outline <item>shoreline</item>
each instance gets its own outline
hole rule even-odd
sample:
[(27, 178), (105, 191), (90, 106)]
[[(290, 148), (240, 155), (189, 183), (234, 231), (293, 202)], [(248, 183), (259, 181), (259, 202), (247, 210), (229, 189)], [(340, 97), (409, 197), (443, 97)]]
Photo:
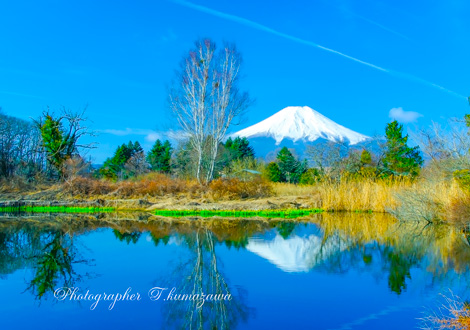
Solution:
[(299, 198), (275, 197), (271, 198), (210, 202), (206, 201), (179, 203), (172, 204), (167, 198), (162, 198), (159, 203), (152, 203), (144, 199), (127, 199), (121, 200), (105, 199), (83, 200), (78, 199), (48, 200), (28, 200), (24, 199), (12, 200), (0, 200), (0, 213), (11, 214), (23, 214), (46, 213), (51, 214), (72, 213), (86, 213), (90, 214), (123, 212), (121, 213), (145, 212), (159, 217), (172, 218), (197, 217), (202, 218), (238, 218), (293, 219), (305, 217), (319, 213), (345, 212), (350, 213), (384, 213), (370, 210), (327, 210), (304, 203), (299, 203)]

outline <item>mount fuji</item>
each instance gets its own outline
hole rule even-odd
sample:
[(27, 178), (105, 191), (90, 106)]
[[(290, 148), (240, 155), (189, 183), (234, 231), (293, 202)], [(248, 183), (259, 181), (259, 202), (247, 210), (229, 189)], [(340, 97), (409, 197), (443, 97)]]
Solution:
[(274, 151), (284, 146), (294, 149), (300, 155), (302, 155), (307, 145), (324, 141), (328, 141), (339, 142), (351, 145), (359, 144), (370, 139), (369, 137), (356, 132), (336, 123), (318, 112), (309, 107), (291, 106), (283, 109), (273, 115), (258, 123), (230, 135), (231, 138), (240, 137), (246, 137), (254, 148), (257, 155), (265, 158)]

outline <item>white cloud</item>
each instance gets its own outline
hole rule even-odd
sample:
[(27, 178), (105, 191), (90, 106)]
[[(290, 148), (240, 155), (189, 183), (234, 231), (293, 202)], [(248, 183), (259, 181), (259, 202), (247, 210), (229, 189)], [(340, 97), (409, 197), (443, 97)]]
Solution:
[(103, 133), (119, 136), (136, 135), (138, 135), (145, 136), (145, 140), (149, 142), (153, 142), (160, 138), (161, 138), (161, 136), (158, 132), (148, 129), (137, 129), (127, 128), (123, 130), (115, 129), (105, 129), (100, 131)]
[(402, 123), (408, 123), (415, 122), (419, 117), (423, 117), (423, 115), (417, 112), (411, 111), (406, 111), (401, 107), (397, 107), (399, 108), (392, 108), (389, 112), (389, 117), (394, 120), (396, 120)]
[(156, 140), (161, 138), (160, 134), (155, 132), (151, 133), (150, 133), (146, 135), (145, 140), (149, 142), (155, 142)]

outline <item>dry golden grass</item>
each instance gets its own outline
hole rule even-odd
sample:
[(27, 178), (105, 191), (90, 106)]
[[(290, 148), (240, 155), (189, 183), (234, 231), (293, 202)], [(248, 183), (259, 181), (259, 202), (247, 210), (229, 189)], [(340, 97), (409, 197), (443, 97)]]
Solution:
[(329, 181), (321, 182), (311, 186), (305, 186), (283, 183), (277, 183), (273, 185), (275, 195), (280, 196), (310, 197), (312, 206), (329, 211), (359, 211), (390, 212), (402, 220), (425, 220), (431, 222), (448, 222), (458, 225), (466, 224), (470, 215), (470, 192), (461, 188), (456, 180), (448, 180), (423, 178), (413, 181), (406, 178), (392, 178), (384, 180), (364, 179), (360, 180), (347, 178), (337, 181)]
[(470, 309), (469, 305), (461, 301), (461, 299), (451, 293), (451, 297), (444, 296), (444, 302), (437, 312), (434, 312), (430, 315), (422, 319), (424, 324), (420, 329), (445, 329), (466, 330), (470, 329)]
[(131, 180), (127, 180), (115, 182), (103, 179), (98, 179), (83, 177), (77, 177), (67, 182), (62, 185), (63, 192), (75, 196), (89, 197), (110, 196), (126, 198), (146, 196), (158, 196), (175, 195), (183, 193), (188, 194), (194, 193), (195, 191), (199, 193), (205, 189), (199, 185), (194, 181), (175, 179), (163, 174), (157, 173), (150, 173)]
[(344, 212), (340, 213), (322, 213), (317, 215), (315, 221), (323, 230), (325, 239), (338, 233), (348, 239), (360, 244), (365, 244), (371, 241), (376, 241), (382, 243), (394, 241), (402, 234), (398, 221), (393, 217), (387, 214), (381, 213), (375, 213), (371, 214), (361, 213)]
[(213, 181), (209, 184), (208, 194), (215, 200), (226, 199), (236, 199), (255, 198), (259, 198), (271, 196), (273, 192), (271, 183), (262, 178), (258, 177), (248, 181), (242, 181), (237, 178), (224, 179), (220, 178)]
[(424, 220), (430, 222), (445, 222), (459, 225), (468, 224), (468, 219), (470, 215), (470, 196), (468, 192), (462, 189), (455, 180), (429, 180), (421, 179), (408, 188), (398, 192), (395, 197), (397, 204), (391, 211), (398, 217), (403, 220)]
[(335, 213), (328, 213), (324, 212), (311, 217), (311, 221), (315, 223), (322, 228), (324, 235), (323, 240), (340, 238), (351, 246), (361, 246), (374, 241), (385, 246), (393, 246), (395, 252), (405, 255), (413, 254), (413, 258), (420, 259), (426, 257), (426, 270), (439, 276), (450, 271), (460, 274), (468, 274), (468, 260), (470, 260), (470, 251), (465, 232), (454, 226), (443, 225), (435, 226), (428, 226), (424, 223), (408, 222), (400, 222), (390, 215), (382, 213), (375, 213), (371, 214), (347, 212)]
[(135, 179), (116, 182), (79, 177), (62, 185), (63, 193), (74, 196), (92, 198), (136, 198), (147, 197), (160, 199), (164, 197), (183, 197), (189, 200), (198, 199), (208, 199), (212, 201), (235, 201), (250, 198), (262, 198), (274, 196), (274, 202), (286, 199), (302, 199), (302, 207), (320, 208), (326, 211), (359, 211), (390, 212), (401, 220), (425, 220), (431, 222), (448, 222), (459, 225), (467, 224), (470, 217), (470, 191), (461, 188), (454, 179), (433, 178), (425, 177), (412, 181), (406, 178), (381, 179), (344, 177), (339, 181), (327, 180), (309, 186), (284, 183), (271, 183), (259, 178), (248, 181), (243, 181), (236, 179), (217, 179), (207, 186), (200, 185), (194, 180), (183, 180), (156, 173), (151, 173)]
[(397, 192), (409, 187), (413, 184), (407, 179), (398, 179), (378, 180), (366, 179), (360, 180), (344, 179), (338, 182), (327, 181), (311, 186), (305, 186), (282, 183), (278, 183), (274, 185), (274, 192), (279, 196), (307, 196), (311, 197), (314, 203), (315, 207), (330, 211), (364, 211), (368, 210), (376, 212), (384, 212), (389, 208), (397, 207), (397, 202), (394, 197)]
[(225, 200), (267, 197), (273, 195), (271, 183), (261, 178), (255, 178), (249, 181), (242, 181), (236, 178), (230, 179), (217, 179), (213, 181), (207, 186), (200, 185), (194, 180), (184, 180), (170, 177), (166, 175), (157, 173), (150, 173), (135, 179), (116, 182), (82, 177), (77, 177), (63, 184), (62, 188), (65, 193), (73, 196), (92, 197), (111, 197), (130, 198), (147, 196), (154, 197), (183, 195), (189, 198), (199, 198), (210, 197), (215, 200)]

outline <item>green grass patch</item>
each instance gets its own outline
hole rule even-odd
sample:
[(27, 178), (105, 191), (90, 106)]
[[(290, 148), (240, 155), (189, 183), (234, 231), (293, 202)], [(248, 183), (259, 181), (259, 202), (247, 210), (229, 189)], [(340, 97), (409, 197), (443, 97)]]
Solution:
[(284, 210), (211, 210), (156, 210), (155, 214), (160, 216), (171, 217), (185, 217), (189, 216), (206, 217), (212, 217), (216, 216), (225, 217), (256, 217), (279, 218), (286, 218), (291, 219), (310, 215), (311, 214), (323, 212), (321, 209), (305, 209), (301, 210), (295, 209), (286, 209)]
[(112, 212), (116, 209), (112, 207), (80, 207), (58, 206), (9, 206), (7, 207), (0, 207), (0, 212), (5, 213), (18, 213), (22, 212), (29, 213), (95, 213)]

